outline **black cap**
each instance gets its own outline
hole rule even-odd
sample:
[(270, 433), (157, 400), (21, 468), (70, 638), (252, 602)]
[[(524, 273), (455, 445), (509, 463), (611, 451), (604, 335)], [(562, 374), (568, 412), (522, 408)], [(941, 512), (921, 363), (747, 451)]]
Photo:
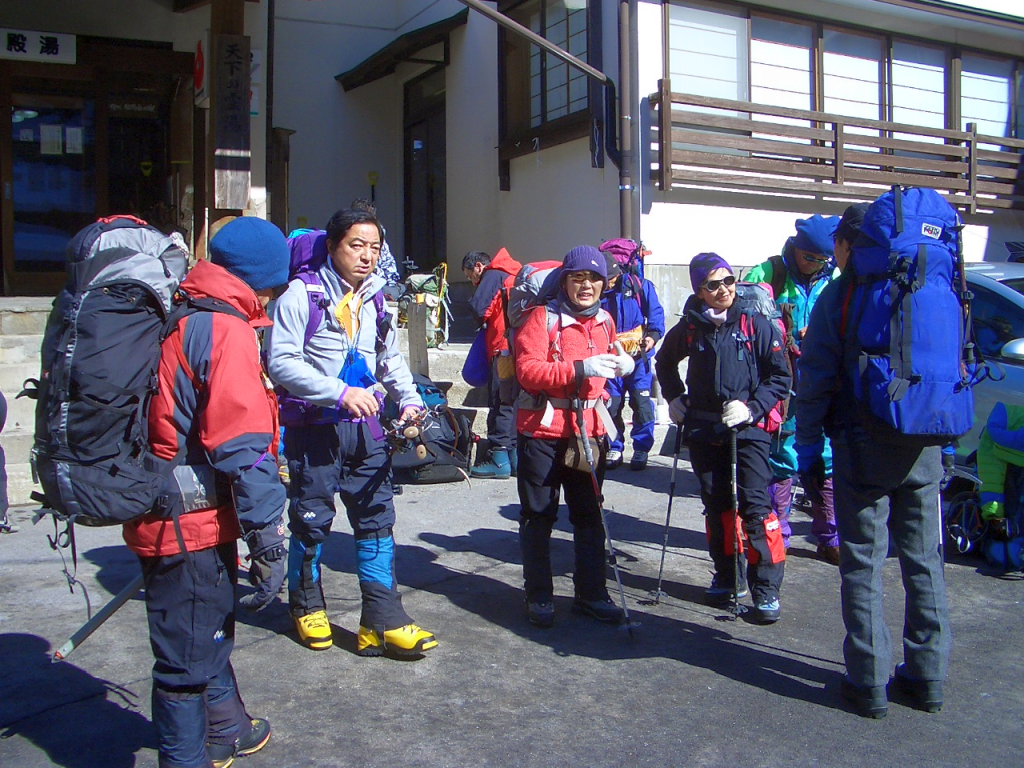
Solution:
[(857, 238), (860, 233), (860, 228), (866, 213), (870, 205), (866, 203), (858, 203), (849, 206), (844, 212), (834, 234), (834, 240), (844, 240), (852, 244)]

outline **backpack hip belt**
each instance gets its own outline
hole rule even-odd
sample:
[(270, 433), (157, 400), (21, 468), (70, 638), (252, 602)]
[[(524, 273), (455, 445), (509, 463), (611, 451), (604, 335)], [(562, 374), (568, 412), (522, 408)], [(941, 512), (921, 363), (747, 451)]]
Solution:
[[(555, 409), (563, 410), (572, 412), (575, 408), (576, 401), (566, 398), (552, 398), (542, 392), (536, 395), (522, 389), (517, 403), (518, 407), (525, 410), (544, 411), (541, 423), (545, 428), (552, 425)], [(579, 401), (584, 410), (595, 409), (608, 434), (615, 435), (617, 428), (603, 398), (597, 398)]]

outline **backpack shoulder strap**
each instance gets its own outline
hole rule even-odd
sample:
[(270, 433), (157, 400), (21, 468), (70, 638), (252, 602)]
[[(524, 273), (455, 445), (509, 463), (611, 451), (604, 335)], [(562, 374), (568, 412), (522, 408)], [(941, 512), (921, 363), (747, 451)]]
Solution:
[(328, 303), (324, 286), (317, 272), (305, 270), (295, 275), (303, 284), (307, 295), (309, 311), (304, 334), (304, 346), (308, 343), (319, 327), (324, 317)]
[(773, 293), (773, 298), (777, 303), (786, 284), (788, 276), (788, 271), (782, 254), (776, 254), (770, 257), (769, 262), (772, 268), (772, 274), (770, 283)]
[(386, 309), (385, 298), (383, 289), (373, 295), (372, 301), (376, 311), (376, 339), (375, 343), (376, 351), (379, 354), (383, 352), (385, 348), (387, 335), (390, 331), (390, 316)]

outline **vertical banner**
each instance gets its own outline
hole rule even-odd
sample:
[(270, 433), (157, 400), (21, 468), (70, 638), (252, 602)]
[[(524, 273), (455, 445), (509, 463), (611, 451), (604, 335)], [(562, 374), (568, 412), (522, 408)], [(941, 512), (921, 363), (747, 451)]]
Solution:
[(211, 112), (213, 147), (214, 209), (243, 209), (248, 205), (250, 178), (250, 42), (248, 36), (227, 35), (214, 35), (211, 77), (214, 84), (211, 103)]

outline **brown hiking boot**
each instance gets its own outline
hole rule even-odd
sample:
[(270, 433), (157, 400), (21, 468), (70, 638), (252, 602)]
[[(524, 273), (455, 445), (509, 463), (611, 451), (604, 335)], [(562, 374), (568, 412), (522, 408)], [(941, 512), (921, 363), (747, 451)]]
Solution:
[(830, 564), (838, 567), (840, 564), (840, 551), (838, 546), (831, 546), (818, 543), (817, 554), (818, 559)]

